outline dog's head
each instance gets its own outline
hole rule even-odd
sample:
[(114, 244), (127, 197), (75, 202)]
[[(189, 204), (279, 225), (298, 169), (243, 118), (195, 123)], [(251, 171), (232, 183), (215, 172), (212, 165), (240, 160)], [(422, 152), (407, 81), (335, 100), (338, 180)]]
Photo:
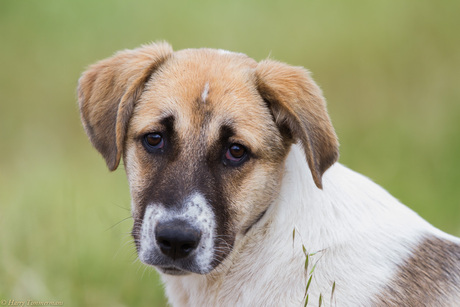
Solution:
[(244, 55), (220, 50), (204, 49), (174, 51), (167, 43), (159, 43), (121, 52), (90, 67), (82, 76), (79, 82), (78, 95), (82, 121), (92, 143), (105, 159), (110, 170), (116, 170), (122, 156), (130, 185), (134, 223), (132, 232), (140, 260), (168, 274), (209, 273), (231, 253), (236, 238), (247, 234), (248, 230), (258, 221), (277, 196), (286, 158), (292, 143), (298, 142), (302, 144), (315, 184), (321, 189), (321, 176), (338, 158), (338, 143), (327, 113), (320, 89), (312, 80), (305, 69), (269, 60), (258, 63)]

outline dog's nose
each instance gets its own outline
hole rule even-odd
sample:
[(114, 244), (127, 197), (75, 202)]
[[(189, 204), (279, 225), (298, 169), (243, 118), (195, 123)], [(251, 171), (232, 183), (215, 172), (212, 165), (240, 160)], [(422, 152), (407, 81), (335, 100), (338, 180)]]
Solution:
[(163, 223), (159, 223), (156, 228), (155, 235), (158, 246), (163, 254), (175, 260), (187, 257), (190, 254), (197, 248), (201, 238), (201, 232), (185, 221), (181, 220), (174, 220)]

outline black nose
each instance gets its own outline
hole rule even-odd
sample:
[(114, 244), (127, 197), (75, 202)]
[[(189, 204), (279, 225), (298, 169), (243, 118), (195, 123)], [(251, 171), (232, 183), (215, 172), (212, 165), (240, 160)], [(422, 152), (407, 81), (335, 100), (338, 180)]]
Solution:
[(173, 220), (163, 223), (159, 223), (156, 228), (155, 233), (156, 240), (159, 247), (163, 254), (175, 260), (187, 257), (190, 254), (197, 248), (201, 238), (201, 232), (185, 221), (181, 220)]

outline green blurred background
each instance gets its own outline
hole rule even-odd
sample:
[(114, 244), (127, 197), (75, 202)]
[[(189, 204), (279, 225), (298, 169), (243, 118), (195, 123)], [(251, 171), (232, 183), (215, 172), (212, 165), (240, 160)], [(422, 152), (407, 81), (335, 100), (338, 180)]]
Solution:
[(62, 301), (67, 306), (165, 306), (158, 274), (138, 263), (129, 234), (131, 227), (128, 186), (122, 169), (110, 174), (103, 160), (91, 146), (80, 124), (75, 89), (80, 74), (89, 64), (113, 54), (116, 50), (135, 47), (154, 40), (167, 40), (177, 49), (193, 47), (213, 47), (243, 52), (258, 60), (268, 57), (309, 68), (324, 91), (333, 121), (341, 142), (341, 162), (373, 179), (437, 227), (460, 236), (460, 32), (460, 1), (389, 0), (383, 1), (327, 1), (323, 0), (245, 1), (145, 1), (91, 0), (67, 1), (57, 0), (25, 1), (1, 0), (0, 5), (0, 299)]

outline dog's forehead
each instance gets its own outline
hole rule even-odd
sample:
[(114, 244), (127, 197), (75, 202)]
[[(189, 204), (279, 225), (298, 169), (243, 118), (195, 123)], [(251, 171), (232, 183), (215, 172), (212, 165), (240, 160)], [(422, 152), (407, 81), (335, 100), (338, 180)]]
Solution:
[(140, 100), (137, 104), (134, 114), (135, 119), (132, 124), (135, 131), (147, 130), (163, 119), (171, 116), (175, 118), (175, 126), (179, 132), (188, 133), (194, 133), (198, 129), (203, 129), (206, 122), (207, 130), (217, 132), (222, 125), (238, 126), (237, 133), (253, 139), (247, 142), (253, 142), (261, 141), (263, 131), (270, 130), (274, 123), (266, 120), (271, 118), (268, 108), (256, 89), (254, 71), (257, 63), (246, 55), (210, 49), (190, 49), (177, 52), (157, 71), (152, 75)]
[(208, 110), (222, 108), (223, 101), (231, 100), (236, 103), (253, 99), (256, 93), (254, 85), (254, 70), (257, 64), (254, 60), (242, 54), (232, 53), (227, 53), (212, 49), (187, 49), (174, 53), (152, 77), (147, 86), (147, 98), (157, 97), (171, 106), (179, 107), (183, 109), (187, 107), (204, 108)]

